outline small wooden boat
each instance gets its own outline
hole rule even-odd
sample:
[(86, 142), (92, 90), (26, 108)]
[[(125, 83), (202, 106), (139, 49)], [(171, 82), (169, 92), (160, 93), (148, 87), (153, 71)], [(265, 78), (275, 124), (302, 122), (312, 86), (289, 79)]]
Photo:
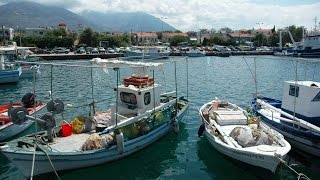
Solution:
[[(16, 135), (17, 135), (22, 132), (29, 128), (34, 122), (34, 121), (29, 120), (19, 125), (13, 123), (10, 119), (8, 115), (9, 104), (5, 104), (0, 106), (0, 141), (3, 141)], [(40, 110), (46, 106), (46, 104), (42, 103), (37, 103), (36, 107), (34, 109), (33, 107), (27, 108), (28, 113), (31, 115)], [(22, 103), (15, 103), (11, 105), (14, 108), (23, 106)]]
[(281, 159), (284, 158), (291, 148), (290, 144), (285, 140), (283, 136), (255, 118), (250, 116), (241, 108), (234, 104), (217, 99), (205, 104), (200, 108), (199, 113), (202, 123), (203, 123), (199, 130), (199, 137), (204, 131), (207, 138), (214, 148), (221, 153), (229, 157), (254, 166), (264, 168), (274, 173)]
[[(176, 133), (179, 131), (179, 122), (185, 113), (188, 106), (188, 101), (183, 97), (178, 97), (175, 91), (160, 94), (160, 85), (155, 83), (154, 78), (150, 78), (140, 75), (133, 75), (123, 79), (123, 84), (119, 85), (115, 88), (117, 94), (116, 104), (111, 107), (110, 111), (97, 113), (91, 118), (76, 118), (69, 123), (65, 123), (60, 127), (54, 127), (55, 123), (55, 115), (63, 112), (63, 102), (59, 100), (53, 100), (47, 103), (47, 109), (54, 115), (40, 118), (41, 123), (47, 131), (25, 136), (11, 141), (1, 145), (0, 149), (3, 155), (13, 162), (25, 177), (57, 171), (88, 167), (116, 160), (130, 155), (146, 147), (172, 131)], [(123, 64), (132, 65), (135, 70), (140, 66), (142, 70), (159, 63), (151, 63), (129, 62), (127, 64), (122, 61), (113, 61), (117, 74), (119, 78), (119, 65)], [(13, 121), (18, 123), (25, 119), (35, 119), (27, 115), (23, 116), (25, 109), (12, 109)], [(109, 61), (103, 62), (99, 61), (103, 68), (105, 63), (107, 66)], [(31, 163), (34, 161), (34, 169)]]

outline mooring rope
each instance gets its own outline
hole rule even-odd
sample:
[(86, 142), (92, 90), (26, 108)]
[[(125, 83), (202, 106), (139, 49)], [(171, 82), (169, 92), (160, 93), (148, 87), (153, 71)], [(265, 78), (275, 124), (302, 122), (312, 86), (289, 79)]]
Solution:
[(308, 176), (302, 173), (297, 172), (297, 171), (290, 166), (289, 166), (287, 162), (279, 157), (279, 155), (275, 154), (275, 157), (279, 159), (279, 161), (285, 165), (286, 166), (292, 171), (296, 174), (297, 174), (297, 178), (298, 180), (302, 179), (311, 180)]

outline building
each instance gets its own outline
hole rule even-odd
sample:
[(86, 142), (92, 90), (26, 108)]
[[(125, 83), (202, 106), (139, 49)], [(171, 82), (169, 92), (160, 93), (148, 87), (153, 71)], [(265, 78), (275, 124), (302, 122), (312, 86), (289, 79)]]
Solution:
[(132, 36), (132, 42), (136, 44), (143, 43), (154, 43), (158, 42), (158, 37), (156, 33), (148, 32), (142, 32), (140, 33), (133, 33)]
[(186, 33), (177, 33), (171, 32), (173, 33), (167, 32), (163, 33), (162, 34), (162, 39), (161, 37), (162, 42), (170, 42), (173, 37), (178, 36), (184, 37), (188, 37), (188, 34)]
[(251, 31), (253, 35), (262, 34), (267, 37), (270, 37), (272, 34), (272, 29), (255, 29)]
[(3, 42), (3, 40), (6, 41), (12, 41), (14, 36), (14, 29), (12, 28), (7, 28), (4, 26), (3, 25), (0, 29), (0, 38)]
[(51, 28), (43, 27), (39, 27), (37, 28), (26, 28), (22, 31), (24, 31), (24, 35), (27, 36), (45, 36), (43, 35), (47, 34), (48, 31), (52, 29)]
[(244, 33), (230, 33), (226, 35), (232, 40), (236, 42), (242, 42), (240, 41), (247, 42), (251, 42), (253, 37), (255, 36), (250, 34)]

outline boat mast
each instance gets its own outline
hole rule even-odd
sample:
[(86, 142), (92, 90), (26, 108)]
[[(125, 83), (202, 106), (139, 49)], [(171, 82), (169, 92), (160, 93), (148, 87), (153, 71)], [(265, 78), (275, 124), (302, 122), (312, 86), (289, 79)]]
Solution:
[(116, 80), (116, 112), (115, 116), (116, 122), (116, 126), (117, 128), (118, 118), (118, 94), (119, 80), (120, 73), (119, 72), (119, 67), (115, 67), (114, 69), (116, 72), (117, 77)]

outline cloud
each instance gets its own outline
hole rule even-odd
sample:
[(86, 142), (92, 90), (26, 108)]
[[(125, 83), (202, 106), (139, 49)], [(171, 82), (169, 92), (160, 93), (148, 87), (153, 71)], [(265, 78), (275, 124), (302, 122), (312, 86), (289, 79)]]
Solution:
[[(65, 0), (30, 0), (43, 4), (60, 6), (76, 13), (80, 13), (86, 10), (104, 12), (131, 12), (140, 11), (148, 13), (157, 17), (165, 17), (164, 21), (177, 28), (183, 31), (194, 30), (202, 28), (212, 29), (213, 28), (218, 29), (226, 26), (234, 29), (271, 28), (275, 25), (277, 27), (283, 27), (291, 25), (304, 26), (309, 28), (314, 24), (313, 20), (318, 14), (320, 7), (320, 2), (314, 1), (304, 2), (293, 0), (290, 1), (286, 0), (281, 1), (277, 0), (264, 1), (260, 0), (253, 1), (253, 0), (181, 0), (113, 0)], [(10, 2), (20, 0), (0, 0), (0, 4)]]

